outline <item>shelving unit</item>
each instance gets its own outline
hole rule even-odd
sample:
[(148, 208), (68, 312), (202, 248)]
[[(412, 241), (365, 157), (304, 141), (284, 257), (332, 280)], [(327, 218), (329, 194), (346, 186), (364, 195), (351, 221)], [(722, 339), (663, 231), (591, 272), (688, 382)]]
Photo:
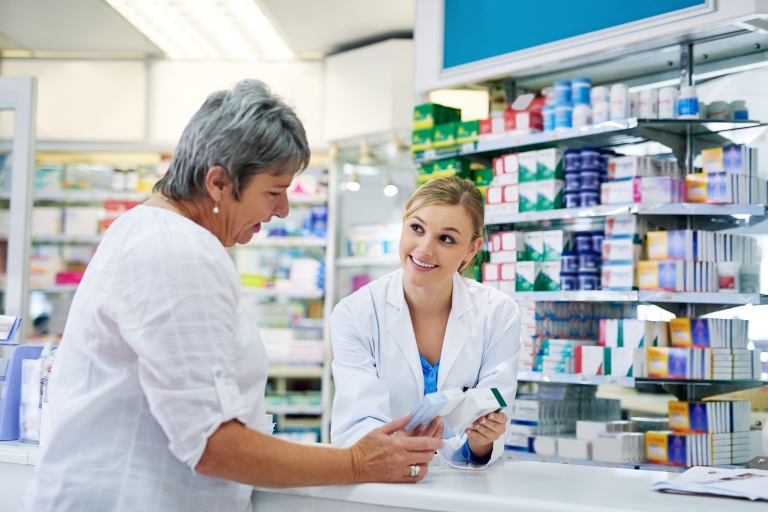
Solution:
[(400, 264), (399, 255), (396, 254), (390, 255), (366, 257), (347, 257), (336, 259), (336, 266), (341, 268), (354, 267), (390, 266), (397, 266)]

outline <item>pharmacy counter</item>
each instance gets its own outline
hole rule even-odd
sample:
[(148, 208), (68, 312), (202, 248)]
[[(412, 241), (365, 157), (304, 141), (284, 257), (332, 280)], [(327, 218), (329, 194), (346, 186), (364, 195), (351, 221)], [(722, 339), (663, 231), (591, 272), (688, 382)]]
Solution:
[(480, 472), (473, 472), (443, 469), (432, 470), (423, 481), (417, 484), (366, 484), (350, 486), (319, 487), (286, 489), (256, 489), (253, 496), (253, 512), (307, 511), (326, 512), (442, 511), (447, 512), (465, 512), (473, 510), (484, 512), (504, 511), (553, 512), (706, 512), (766, 510), (766, 503), (706, 496), (689, 496), (660, 493), (649, 490), (653, 482), (673, 478), (678, 475), (665, 472), (607, 468), (533, 462), (506, 461), (503, 467)]
[(2, 441), (0, 445), (0, 512), (15, 512), (18, 508), (28, 483), (32, 478), (40, 449), (38, 445), (24, 443), (17, 441)]

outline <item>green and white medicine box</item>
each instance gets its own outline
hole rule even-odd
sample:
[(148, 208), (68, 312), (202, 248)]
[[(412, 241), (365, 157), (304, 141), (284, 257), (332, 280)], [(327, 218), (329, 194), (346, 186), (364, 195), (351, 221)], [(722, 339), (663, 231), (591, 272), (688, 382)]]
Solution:
[(451, 147), (456, 145), (456, 127), (457, 123), (442, 123), (437, 125), (433, 128), (432, 143), (432, 148), (444, 148)]
[(564, 179), (564, 154), (563, 150), (555, 148), (550, 148), (536, 151), (537, 159), (537, 180)]
[(544, 261), (561, 261), (563, 251), (569, 251), (573, 249), (574, 243), (573, 233), (561, 230), (549, 230), (543, 232), (543, 245)]
[(536, 182), (537, 188), (537, 205), (536, 209), (540, 211), (547, 210), (558, 209), (563, 207), (563, 197), (564, 181), (562, 180), (550, 179), (548, 180), (540, 181)]
[(518, 153), (519, 183), (529, 182), (534, 182), (538, 179), (537, 166), (537, 152), (535, 151)]
[(456, 123), (456, 144), (463, 144), (479, 141), (479, 121), (475, 120), (473, 121), (469, 121)]
[(519, 211), (521, 212), (536, 211), (538, 206), (538, 183), (534, 181), (535, 182), (525, 182), (519, 184)]
[(489, 168), (476, 169), (472, 171), (474, 181), (476, 186), (481, 187), (485, 187), (491, 184), (494, 177), (493, 174), (493, 169), (489, 167)]
[(560, 283), (561, 261), (545, 261), (540, 264), (540, 270), (538, 280), (535, 284), (535, 291), (560, 291)]
[(423, 129), (413, 130), (412, 135), (412, 143), (411, 148), (412, 152), (423, 151), (432, 148), (433, 134), (433, 130), (434, 129), (430, 128)]
[(413, 125), (413, 129), (416, 130), (431, 128), (438, 124), (459, 121), (461, 120), (461, 110), (434, 103), (429, 103), (425, 104), (414, 106)]
[(535, 284), (540, 270), (541, 262), (531, 262), (527, 261), (523, 262), (518, 261), (516, 264), (516, 271), (517, 275), (516, 284), (516, 292), (526, 292), (535, 290)]
[(530, 232), (525, 232), (524, 236), (526, 256), (526, 261), (537, 262), (544, 261), (544, 231), (532, 231)]

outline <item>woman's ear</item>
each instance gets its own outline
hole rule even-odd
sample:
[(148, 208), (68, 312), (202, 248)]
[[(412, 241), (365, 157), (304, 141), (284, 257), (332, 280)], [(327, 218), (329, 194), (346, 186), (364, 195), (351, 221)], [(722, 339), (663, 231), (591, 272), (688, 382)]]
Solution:
[(464, 261), (468, 261), (472, 260), (480, 249), (482, 248), (483, 240), (481, 237), (477, 237), (470, 245), (470, 249), (464, 259)]
[(227, 170), (221, 166), (218, 165), (210, 167), (206, 175), (206, 188), (211, 198), (215, 201), (219, 201), (231, 194), (232, 183)]

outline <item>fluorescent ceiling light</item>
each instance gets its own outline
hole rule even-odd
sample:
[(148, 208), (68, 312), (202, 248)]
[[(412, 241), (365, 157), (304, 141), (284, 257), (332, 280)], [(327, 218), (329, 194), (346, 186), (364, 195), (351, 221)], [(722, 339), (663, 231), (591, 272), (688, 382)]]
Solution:
[(287, 60), (296, 57), (254, 0), (106, 0), (114, 9), (162, 50), (172, 59), (205, 60)]

